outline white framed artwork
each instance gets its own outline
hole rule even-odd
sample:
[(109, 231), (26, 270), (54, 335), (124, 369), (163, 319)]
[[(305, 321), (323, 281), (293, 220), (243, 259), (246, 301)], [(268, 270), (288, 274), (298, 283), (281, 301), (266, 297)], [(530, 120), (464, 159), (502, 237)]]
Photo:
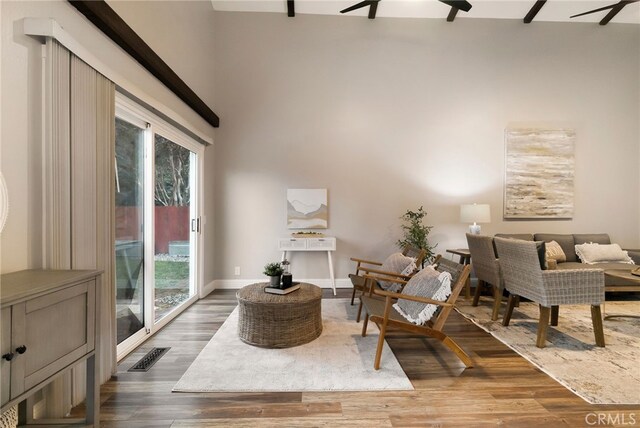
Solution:
[(327, 188), (323, 189), (287, 189), (287, 227), (290, 229), (326, 229), (328, 225), (328, 213)]

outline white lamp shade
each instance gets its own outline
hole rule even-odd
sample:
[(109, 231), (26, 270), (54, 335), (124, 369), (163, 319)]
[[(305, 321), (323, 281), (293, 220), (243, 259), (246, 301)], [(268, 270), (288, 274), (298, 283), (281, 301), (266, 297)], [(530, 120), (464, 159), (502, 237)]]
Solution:
[(488, 223), (491, 221), (490, 214), (490, 204), (464, 204), (460, 206), (460, 221), (463, 223)]

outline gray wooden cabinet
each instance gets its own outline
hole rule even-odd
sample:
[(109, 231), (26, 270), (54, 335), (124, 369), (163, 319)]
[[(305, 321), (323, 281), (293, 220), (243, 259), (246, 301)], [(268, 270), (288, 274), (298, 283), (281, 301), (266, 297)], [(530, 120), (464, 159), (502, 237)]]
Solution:
[(26, 270), (0, 276), (1, 343), (0, 348), (0, 367), (1, 379), (0, 400), (2, 411), (24, 400), (51, 381), (60, 373), (83, 361), (87, 363), (87, 424), (99, 420), (99, 385), (96, 373), (97, 320), (96, 309), (99, 305), (99, 271), (41, 270)]

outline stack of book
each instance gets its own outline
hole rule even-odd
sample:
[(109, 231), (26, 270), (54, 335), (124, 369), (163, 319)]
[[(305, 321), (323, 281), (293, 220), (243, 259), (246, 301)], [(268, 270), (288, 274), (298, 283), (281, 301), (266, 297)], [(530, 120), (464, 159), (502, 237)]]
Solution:
[(300, 283), (296, 282), (293, 282), (291, 286), (283, 289), (281, 288), (270, 287), (268, 286), (264, 288), (264, 291), (271, 294), (276, 294), (283, 295), (288, 294), (297, 290), (300, 288)]

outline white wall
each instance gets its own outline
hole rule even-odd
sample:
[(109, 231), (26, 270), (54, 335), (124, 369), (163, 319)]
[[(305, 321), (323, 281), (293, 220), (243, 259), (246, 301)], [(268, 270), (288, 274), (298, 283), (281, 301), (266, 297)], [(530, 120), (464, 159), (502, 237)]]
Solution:
[[(109, 0), (109, 4), (136, 32), (185, 82), (214, 112), (218, 114), (214, 92), (214, 11), (210, 1), (116, 1)], [(203, 204), (205, 223), (202, 228), (204, 258), (203, 273), (203, 284), (206, 285), (215, 279), (214, 264), (210, 262), (215, 252), (214, 242), (214, 194), (213, 190), (214, 176), (214, 145), (205, 148), (203, 187), (204, 185), (204, 199)], [(222, 117), (220, 124), (224, 124), (226, 118)]]
[[(640, 35), (638, 26), (548, 23), (523, 24), (519, 21), (456, 19), (455, 23), (423, 19), (367, 19), (359, 17), (299, 15), (292, 19), (283, 14), (215, 12), (215, 111), (226, 119), (216, 134), (215, 186), (216, 214), (216, 279), (260, 278), (263, 264), (279, 258), (275, 239), (290, 234), (286, 227), (285, 194), (287, 188), (329, 188), (329, 228), (325, 233), (338, 237), (337, 276), (344, 278), (352, 269), (349, 256), (385, 257), (400, 235), (399, 217), (404, 211), (424, 205), (438, 251), (467, 245), (464, 236), (467, 226), (459, 222), (459, 204), (474, 202), (491, 203), (493, 223), (483, 226), (483, 232), (562, 232), (571, 233), (606, 232), (621, 245), (640, 247), (640, 177), (637, 166), (640, 153), (639, 111)], [(511, 125), (570, 126), (576, 128), (575, 215), (571, 221), (505, 221), (501, 220), (504, 167), (504, 128)], [(309, 256), (295, 255), (292, 261), (294, 276), (301, 278), (327, 278), (326, 264), (321, 253)], [(233, 266), (241, 266), (242, 276), (234, 277)]]
[[(492, 203), (493, 224), (482, 226), (486, 233), (526, 231), (609, 232), (614, 240), (626, 246), (640, 246), (640, 180), (637, 163), (640, 158), (639, 28), (625, 25), (560, 24), (458, 19), (452, 24), (438, 20), (378, 19), (372, 21), (358, 17), (267, 14), (212, 12), (209, 2), (110, 2), (112, 6), (221, 118), (221, 128), (215, 132), (216, 149), (206, 149), (205, 168), (205, 284), (214, 279), (233, 279), (233, 266), (241, 266), (242, 278), (260, 278), (263, 263), (280, 258), (274, 246), (277, 236), (286, 236), (284, 195), (288, 187), (328, 187), (330, 203), (330, 228), (326, 233), (338, 236), (337, 275), (344, 278), (350, 270), (349, 255), (384, 257), (399, 236), (399, 216), (407, 209), (425, 205), (439, 251), (464, 244), (465, 225), (458, 223), (458, 204), (476, 201)], [(41, 205), (40, 124), (40, 50), (38, 42), (20, 34), (23, 17), (52, 17), (89, 49), (143, 90), (188, 120), (199, 131), (212, 137), (214, 130), (102, 34), (64, 0), (44, 2), (0, 2), (2, 40), (0, 162), (11, 195), (11, 213), (2, 238), (1, 272), (40, 266)], [(502, 222), (503, 129), (512, 124), (573, 126), (577, 129), (575, 218), (571, 221)], [(326, 264), (321, 254), (293, 257), (294, 273), (299, 277), (326, 277)]]
[[(2, 90), (0, 158), (0, 166), (6, 178), (10, 196), (10, 212), (7, 224), (2, 234), (0, 272), (9, 272), (27, 268), (36, 268), (42, 266), (41, 247), (42, 222), (41, 125), (41, 51), (39, 42), (22, 34), (22, 19), (26, 17), (40, 17), (53, 18), (74, 38), (117, 73), (133, 84), (136, 90), (151, 97), (186, 121), (196, 131), (213, 138), (213, 128), (209, 125), (122, 50), (112, 42), (65, 0), (41, 2), (0, 2), (2, 41), (1, 86)], [(162, 54), (172, 53), (167, 61), (181, 73), (188, 85), (194, 85), (200, 97), (210, 104), (213, 96), (208, 76), (212, 75), (212, 63), (204, 44), (195, 44), (194, 40), (201, 38), (209, 43), (212, 18), (203, 12), (213, 10), (208, 2), (181, 2), (156, 5), (149, 4), (144, 13), (147, 22), (136, 22), (135, 30), (148, 37), (152, 34), (184, 34), (183, 38), (174, 36), (153, 38), (151, 45), (162, 44)], [(138, 16), (140, 4), (122, 2), (115, 5), (117, 12), (131, 19), (129, 8)], [(171, 21), (171, 16), (181, 17)]]

